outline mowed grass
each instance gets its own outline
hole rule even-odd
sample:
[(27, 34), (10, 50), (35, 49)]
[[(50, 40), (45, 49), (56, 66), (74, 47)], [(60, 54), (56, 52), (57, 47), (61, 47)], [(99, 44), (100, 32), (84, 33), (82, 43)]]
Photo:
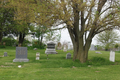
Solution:
[[(114, 63), (109, 61), (109, 51), (99, 51), (103, 54), (96, 54), (95, 51), (89, 51), (89, 61), (83, 64), (82, 64), (77, 60), (73, 62), (72, 59), (66, 59), (66, 55), (67, 53), (71, 53), (73, 58), (73, 51), (70, 51), (64, 52), (60, 50), (57, 50), (58, 54), (48, 54), (50, 55), (46, 56), (45, 51), (46, 50), (39, 50), (41, 49), (35, 50), (28, 50), (28, 56), (29, 62), (13, 62), (13, 59), (15, 59), (16, 48), (6, 48), (4, 49), (0, 49), (0, 80), (120, 80), (120, 53), (116, 52), (115, 60), (116, 62)], [(40, 52), (40, 60), (35, 60), (36, 54), (38, 52)], [(4, 52), (8, 52), (8, 56), (7, 57), (3, 57)], [(20, 65), (23, 67), (19, 68), (18, 69), (18, 65)]]

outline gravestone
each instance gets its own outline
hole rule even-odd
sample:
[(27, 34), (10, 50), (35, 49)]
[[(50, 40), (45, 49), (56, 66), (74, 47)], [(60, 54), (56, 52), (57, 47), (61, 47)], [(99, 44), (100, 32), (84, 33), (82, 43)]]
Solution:
[(67, 45), (64, 45), (63, 51), (66, 52), (67, 50)]
[(47, 43), (47, 47), (45, 53), (48, 54), (57, 54), (57, 52), (55, 50), (55, 43), (51, 41)]
[(37, 48), (32, 49), (35, 50), (37, 50)]
[(12, 61), (15, 62), (28, 62), (30, 60), (28, 59), (27, 58), (27, 47), (16, 47), (16, 58)]
[(7, 57), (7, 52), (4, 52), (4, 57)]
[(109, 60), (113, 62), (115, 62), (115, 52), (114, 51), (110, 51), (110, 55)]
[(66, 54), (66, 59), (71, 59), (71, 54), (69, 53)]
[(36, 60), (39, 60), (40, 54), (41, 53), (36, 53)]
[(59, 41), (57, 44), (57, 50), (61, 50), (62, 49), (62, 45)]
[(101, 52), (97, 51), (94, 53), (103, 54)]

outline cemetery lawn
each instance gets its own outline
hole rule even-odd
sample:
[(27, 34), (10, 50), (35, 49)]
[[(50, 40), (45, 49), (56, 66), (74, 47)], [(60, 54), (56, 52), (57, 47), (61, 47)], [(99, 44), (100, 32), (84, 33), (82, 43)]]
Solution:
[[(44, 50), (39, 50), (41, 49), (35, 50), (28, 50), (28, 56), (29, 62), (13, 62), (13, 59), (15, 59), (16, 48), (14, 47), (13, 47), (11, 48), (0, 49), (0, 80), (120, 80), (120, 53), (118, 52), (116, 52), (115, 61), (114, 63), (109, 61), (109, 51), (99, 51), (103, 54), (98, 54), (94, 52), (96, 51), (89, 51), (89, 61), (83, 64), (82, 64), (78, 61), (77, 60), (73, 62), (72, 59), (64, 59), (66, 58), (66, 54), (70, 52), (72, 55), (73, 58), (73, 51), (70, 51), (64, 52), (61, 50), (57, 50), (58, 54), (49, 54), (47, 58), (46, 54), (44, 52), (46, 51)], [(36, 53), (36, 52), (40, 52), (40, 60), (35, 61)], [(9, 53), (7, 57), (3, 57), (4, 52), (5, 52)], [(21, 65), (21, 68), (18, 68), (19, 65)]]

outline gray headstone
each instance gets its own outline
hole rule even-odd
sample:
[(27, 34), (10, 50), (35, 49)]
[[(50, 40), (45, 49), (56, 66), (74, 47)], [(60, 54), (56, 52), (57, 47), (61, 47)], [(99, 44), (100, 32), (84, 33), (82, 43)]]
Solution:
[(7, 52), (4, 52), (4, 57), (8, 56), (7, 55)]
[(57, 52), (55, 50), (55, 43), (51, 41), (47, 43), (47, 47), (45, 53), (48, 54), (57, 54)]
[(16, 47), (16, 58), (12, 61), (15, 62), (28, 62), (30, 60), (28, 59), (27, 58), (27, 47)]
[(94, 53), (103, 54), (101, 52), (97, 51)]
[(35, 50), (37, 50), (37, 48), (32, 49)]
[(71, 59), (71, 54), (69, 53), (66, 54), (66, 59)]

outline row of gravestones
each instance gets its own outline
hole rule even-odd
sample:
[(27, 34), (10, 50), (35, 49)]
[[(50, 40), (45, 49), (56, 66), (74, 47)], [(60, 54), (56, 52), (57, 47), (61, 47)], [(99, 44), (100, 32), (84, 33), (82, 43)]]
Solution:
[[(30, 60), (28, 59), (27, 58), (27, 47), (16, 47), (16, 58), (12, 61), (15, 62), (27, 62)], [(55, 43), (53, 42), (49, 42), (48, 41), (47, 46), (45, 53), (48, 55), (49, 54), (57, 54), (57, 52), (55, 50)], [(110, 61), (114, 62), (115, 60), (115, 52), (110, 52)], [(71, 58), (71, 54), (69, 52), (66, 56), (66, 59), (70, 59)], [(38, 52), (36, 55), (36, 60), (38, 60), (40, 55)], [(6, 54), (7, 53), (4, 53), (4, 57)]]
[[(16, 58), (12, 61), (15, 62), (28, 62), (30, 60), (28, 59), (27, 58), (27, 47), (16, 47)], [(115, 53), (116, 52), (112, 51), (111, 50), (109, 60), (113, 62), (115, 62)], [(69, 53), (66, 54), (66, 59), (71, 59), (71, 54)], [(36, 53), (36, 60), (39, 60), (40, 54), (41, 53)], [(4, 52), (4, 57), (8, 56), (7, 55), (7, 52)]]
[[(15, 62), (28, 62), (30, 60), (28, 59), (27, 58), (27, 47), (16, 47), (16, 58), (12, 61)], [(66, 55), (66, 59), (71, 59), (71, 54), (69, 53), (67, 54)], [(39, 60), (40, 54), (41, 53), (36, 53), (36, 60)], [(4, 55), (7, 55), (5, 52)]]
[[(27, 58), (27, 47), (16, 47), (16, 58), (12, 61), (15, 62), (28, 62), (30, 60), (28, 59)], [(113, 62), (115, 62), (115, 53), (116, 52), (112, 51), (111, 50), (109, 60)], [(71, 54), (69, 53), (66, 54), (66, 59), (71, 59)], [(40, 54), (41, 53), (36, 53), (36, 60), (39, 60)], [(8, 56), (7, 55), (7, 52), (4, 52), (4, 57)]]

